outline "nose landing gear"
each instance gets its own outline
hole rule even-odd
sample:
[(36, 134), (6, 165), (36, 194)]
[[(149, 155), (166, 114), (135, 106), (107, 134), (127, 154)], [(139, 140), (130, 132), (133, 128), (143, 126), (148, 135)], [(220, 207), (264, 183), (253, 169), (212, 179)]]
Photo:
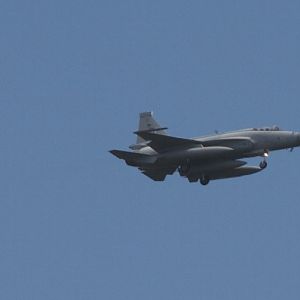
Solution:
[(261, 169), (265, 169), (267, 166), (267, 161), (266, 160), (262, 160), (264, 161), (260, 162), (259, 166)]
[(269, 155), (267, 150), (266, 149), (263, 155), (264, 158), (263, 161), (260, 162), (259, 166), (261, 169), (265, 169), (266, 168), (268, 164), (267, 165), (267, 160), (266, 160)]

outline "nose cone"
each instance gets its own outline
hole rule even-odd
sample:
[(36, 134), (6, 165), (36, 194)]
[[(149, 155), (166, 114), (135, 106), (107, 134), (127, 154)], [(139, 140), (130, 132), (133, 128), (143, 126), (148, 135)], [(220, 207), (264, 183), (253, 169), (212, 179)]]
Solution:
[(295, 134), (296, 136), (297, 146), (300, 146), (300, 132), (296, 132)]
[(295, 146), (297, 147), (300, 146), (300, 132), (293, 132)]

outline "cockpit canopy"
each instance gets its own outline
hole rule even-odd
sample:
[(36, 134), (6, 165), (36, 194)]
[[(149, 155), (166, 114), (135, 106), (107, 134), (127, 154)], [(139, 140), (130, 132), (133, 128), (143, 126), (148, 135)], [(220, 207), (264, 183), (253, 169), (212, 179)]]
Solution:
[(270, 127), (254, 128), (251, 130), (256, 131), (280, 131), (280, 128), (279, 127), (275, 125), (275, 126)]

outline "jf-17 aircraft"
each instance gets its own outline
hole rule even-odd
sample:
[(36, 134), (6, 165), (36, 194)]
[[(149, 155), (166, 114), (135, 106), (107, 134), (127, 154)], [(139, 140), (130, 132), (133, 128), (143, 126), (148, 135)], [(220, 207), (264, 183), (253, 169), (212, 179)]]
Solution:
[[(253, 174), (261, 171), (267, 167), (267, 159), (270, 151), (285, 149), (292, 149), (300, 145), (300, 132), (286, 131), (280, 130), (277, 126), (260, 128), (252, 128), (194, 138), (184, 138), (167, 135), (166, 128), (162, 128), (155, 120), (152, 112), (144, 112), (140, 114), (139, 127), (138, 131), (134, 132), (137, 136), (137, 143), (128, 147), (133, 151), (111, 150), (110, 152), (117, 157), (124, 160), (128, 165), (136, 167), (144, 174), (153, 180), (158, 181), (164, 181), (167, 175), (171, 175), (176, 171), (183, 177), (187, 178), (191, 182), (199, 182), (203, 185), (207, 185), (211, 180), (230, 178)], [(248, 166), (246, 161), (241, 159), (255, 157), (257, 156), (262, 157), (258, 166)]]

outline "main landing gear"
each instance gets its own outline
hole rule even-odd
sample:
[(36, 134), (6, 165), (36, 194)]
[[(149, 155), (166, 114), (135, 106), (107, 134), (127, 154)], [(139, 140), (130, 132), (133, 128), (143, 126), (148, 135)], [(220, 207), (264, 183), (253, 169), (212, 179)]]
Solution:
[(185, 176), (188, 172), (190, 168), (190, 163), (191, 165), (190, 159), (187, 159), (185, 162), (178, 167), (178, 171), (180, 175), (181, 176)]
[(200, 178), (200, 183), (203, 185), (207, 185), (209, 182), (210, 181), (208, 177), (204, 175), (203, 174)]

